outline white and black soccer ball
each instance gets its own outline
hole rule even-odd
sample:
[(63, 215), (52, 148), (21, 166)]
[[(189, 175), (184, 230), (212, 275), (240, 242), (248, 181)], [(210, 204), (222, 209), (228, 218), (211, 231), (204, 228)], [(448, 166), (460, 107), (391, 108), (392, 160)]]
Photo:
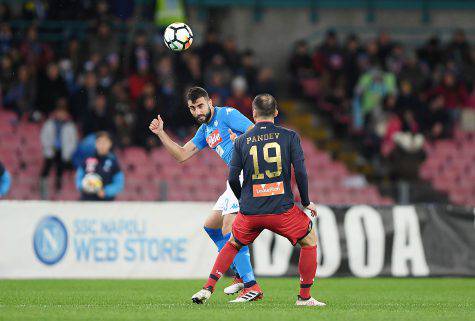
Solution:
[(164, 33), (164, 42), (168, 48), (174, 51), (182, 51), (187, 49), (191, 46), (193, 39), (193, 34), (190, 27), (184, 23), (176, 22), (169, 25), (166, 29)]
[(82, 191), (89, 194), (94, 194), (101, 190), (103, 186), (103, 182), (101, 176), (95, 173), (89, 173), (84, 176), (81, 183), (82, 187)]

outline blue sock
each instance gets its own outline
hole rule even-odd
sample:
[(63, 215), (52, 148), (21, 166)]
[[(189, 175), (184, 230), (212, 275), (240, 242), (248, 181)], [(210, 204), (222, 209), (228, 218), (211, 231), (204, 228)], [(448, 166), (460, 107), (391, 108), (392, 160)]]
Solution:
[[(219, 229), (215, 229), (206, 227), (203, 228), (216, 245), (218, 249), (218, 252), (222, 249), (228, 240), (229, 240), (231, 233), (229, 233), (224, 236), (223, 237), (222, 231), (219, 227)], [(231, 268), (236, 276), (240, 277), (239, 273), (238, 272), (234, 263), (233, 262), (230, 268)]]
[[(233, 263), (239, 275), (242, 279), (244, 283), (255, 282), (255, 278), (252, 267), (251, 263), (249, 249), (247, 245), (239, 251), (234, 260)], [(223, 236), (227, 240), (231, 237), (231, 232)]]
[(217, 245), (219, 251), (220, 250), (224, 244), (223, 244), (220, 249), (219, 245), (221, 241), (222, 243), (223, 237), (222, 231), (219, 227), (219, 229), (216, 229), (205, 227), (204, 228), (204, 229), (214, 243)]

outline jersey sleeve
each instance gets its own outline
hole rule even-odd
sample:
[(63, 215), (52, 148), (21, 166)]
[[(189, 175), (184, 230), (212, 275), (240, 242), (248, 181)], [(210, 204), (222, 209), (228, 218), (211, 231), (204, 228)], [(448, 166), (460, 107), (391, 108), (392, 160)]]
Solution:
[(240, 199), (242, 189), (240, 181), (239, 176), (243, 167), (242, 159), (241, 155), (240, 146), (240, 139), (238, 138), (235, 143), (233, 151), (232, 157), (229, 168), (229, 174), (228, 181), (231, 188), (233, 192), (238, 200)]
[(233, 108), (226, 108), (224, 112), (226, 113), (225, 121), (229, 128), (235, 132), (245, 133), (250, 126), (254, 124), (253, 123), (239, 111)]
[(193, 144), (199, 149), (197, 150), (202, 150), (203, 148), (207, 146), (206, 138), (205, 135), (204, 130), (204, 126), (200, 126), (195, 135), (192, 139)]
[(304, 160), (304, 156), (303, 149), (302, 149), (299, 135), (295, 132), (293, 136), (292, 136), (290, 145), (291, 147), (291, 162), (294, 164), (298, 161)]

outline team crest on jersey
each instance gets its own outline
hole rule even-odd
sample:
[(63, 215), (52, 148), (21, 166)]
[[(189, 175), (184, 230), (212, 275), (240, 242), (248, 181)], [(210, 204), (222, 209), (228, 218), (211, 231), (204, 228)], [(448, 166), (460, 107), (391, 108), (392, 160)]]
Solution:
[(86, 165), (86, 172), (94, 172), (98, 164), (98, 159), (96, 158), (90, 157), (88, 158), (87, 158), (85, 163)]
[(206, 140), (210, 148), (215, 148), (218, 144), (222, 142), (222, 138), (221, 137), (218, 129), (215, 129), (206, 139)]

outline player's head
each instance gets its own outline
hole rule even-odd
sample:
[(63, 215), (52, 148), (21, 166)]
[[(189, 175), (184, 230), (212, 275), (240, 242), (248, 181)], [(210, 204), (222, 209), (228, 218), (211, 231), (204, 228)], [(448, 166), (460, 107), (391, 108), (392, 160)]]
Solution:
[(206, 123), (211, 119), (212, 111), (212, 102), (206, 90), (201, 87), (191, 87), (188, 91), (186, 95), (187, 103), (189, 109), (194, 118), (201, 124)]
[(104, 131), (101, 131), (96, 134), (96, 149), (97, 153), (101, 156), (105, 156), (106, 155), (111, 151), (113, 144), (112, 138), (111, 137), (109, 133)]
[(277, 103), (275, 99), (272, 95), (268, 94), (260, 94), (255, 97), (252, 104), (253, 112), (253, 117), (255, 121), (264, 120), (273, 120), (278, 114)]

